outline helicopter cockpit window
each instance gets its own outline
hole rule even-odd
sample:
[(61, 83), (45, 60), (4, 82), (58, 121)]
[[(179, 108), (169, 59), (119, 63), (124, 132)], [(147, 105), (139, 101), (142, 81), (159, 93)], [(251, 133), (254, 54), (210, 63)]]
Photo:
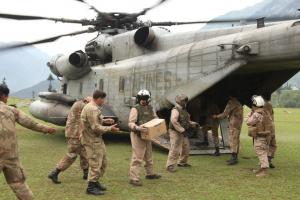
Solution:
[(104, 83), (103, 79), (100, 79), (98, 85), (98, 89), (101, 91), (103, 91), (104, 87)]
[(125, 78), (121, 76), (119, 79), (119, 92), (124, 92), (125, 90)]
[(297, 21), (293, 23), (292, 27), (299, 26), (300, 25), (300, 21)]

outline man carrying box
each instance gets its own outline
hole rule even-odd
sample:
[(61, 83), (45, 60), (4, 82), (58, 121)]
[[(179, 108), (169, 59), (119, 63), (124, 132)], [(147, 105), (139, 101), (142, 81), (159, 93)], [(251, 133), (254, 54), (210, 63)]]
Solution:
[[(176, 96), (176, 106), (172, 109), (169, 127), (170, 140), (171, 146), (169, 152), (167, 163), (166, 165), (167, 171), (172, 172), (176, 172), (176, 164), (180, 167), (188, 167), (192, 166), (187, 163), (189, 155), (190, 147), (187, 130), (191, 127), (196, 127), (198, 124), (195, 122), (190, 121), (190, 116), (187, 111), (186, 106), (188, 102), (188, 97), (182, 93), (181, 95)], [(179, 158), (179, 163), (178, 161)]]
[(129, 127), (131, 130), (131, 135), (130, 133), (132, 148), (132, 157), (130, 167), (130, 184), (136, 186), (142, 186), (142, 183), (140, 179), (140, 170), (143, 160), (145, 161), (146, 179), (159, 179), (161, 176), (157, 174), (154, 174), (153, 170), (152, 149), (152, 145), (151, 141), (147, 140), (143, 140), (141, 137), (141, 132), (147, 132), (147, 128), (140, 126), (154, 119), (158, 118), (154, 111), (152, 106), (149, 104), (151, 100), (151, 93), (147, 90), (140, 90), (137, 95), (137, 105), (131, 109), (129, 117)]

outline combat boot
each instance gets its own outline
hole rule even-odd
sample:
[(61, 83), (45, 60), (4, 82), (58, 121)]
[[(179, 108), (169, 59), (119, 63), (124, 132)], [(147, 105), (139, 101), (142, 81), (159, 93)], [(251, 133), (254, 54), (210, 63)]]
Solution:
[(88, 182), (88, 186), (86, 190), (86, 193), (89, 194), (98, 196), (99, 195), (104, 195), (105, 193), (98, 188), (98, 183), (96, 182)]
[(174, 166), (168, 166), (167, 169), (168, 172), (173, 173), (177, 171)]
[(211, 155), (213, 156), (220, 156), (220, 154), (219, 147), (216, 147), (215, 150), (214, 154)]
[(57, 169), (55, 169), (49, 173), (48, 178), (52, 180), (52, 182), (56, 184), (60, 184), (61, 183), (58, 179), (58, 176), (61, 171), (62, 170), (60, 170), (56, 168)]
[(134, 186), (142, 186), (142, 182), (139, 180), (130, 180), (130, 182), (129, 183)]
[(88, 176), (88, 169), (83, 169), (83, 180), (87, 180)]
[(257, 171), (256, 176), (257, 177), (263, 177), (267, 176), (267, 169), (265, 168), (261, 168), (261, 169)]
[(161, 175), (157, 174), (154, 174), (150, 175), (146, 175), (145, 178), (148, 179), (160, 179), (161, 177)]
[(106, 191), (107, 189), (104, 185), (99, 182), (96, 182), (98, 188), (103, 191)]
[(276, 168), (275, 167), (275, 166), (272, 162), (273, 157), (269, 156), (268, 155), (269, 167), (272, 169)]
[(180, 167), (191, 167), (191, 165), (187, 163), (178, 163), (177, 166)]
[(226, 164), (230, 165), (234, 165), (238, 163), (238, 160), (237, 153), (232, 153), (232, 159), (228, 161), (228, 163)]

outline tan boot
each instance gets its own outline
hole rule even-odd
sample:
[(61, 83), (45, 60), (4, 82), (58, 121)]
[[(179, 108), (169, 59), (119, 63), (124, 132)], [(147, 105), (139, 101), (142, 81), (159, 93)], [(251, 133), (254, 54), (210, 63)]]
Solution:
[(173, 166), (168, 166), (167, 169), (168, 172), (173, 173), (177, 171), (175, 167)]
[(256, 177), (263, 177), (267, 176), (267, 169), (266, 168), (262, 168), (256, 173)]
[(134, 186), (142, 186), (142, 182), (139, 180), (130, 180), (130, 182), (129, 183)]

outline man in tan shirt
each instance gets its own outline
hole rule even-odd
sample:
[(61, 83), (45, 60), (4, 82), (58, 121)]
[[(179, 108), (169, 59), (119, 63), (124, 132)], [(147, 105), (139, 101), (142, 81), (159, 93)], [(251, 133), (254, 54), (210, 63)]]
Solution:
[(86, 97), (86, 98), (78, 101), (74, 103), (69, 112), (66, 124), (65, 131), (65, 135), (67, 143), (68, 152), (67, 153), (59, 162), (56, 167), (48, 176), (48, 178), (52, 180), (54, 184), (58, 184), (62, 183), (58, 180), (58, 176), (60, 172), (64, 171), (70, 167), (75, 161), (78, 155), (80, 156), (80, 165), (83, 171), (83, 179), (86, 180), (88, 175), (88, 163), (86, 155), (86, 152), (80, 141), (81, 130), (80, 125), (80, 119), (81, 113), (85, 105), (91, 101), (93, 97)]
[(33, 195), (26, 182), (26, 178), (21, 164), (19, 158), (18, 145), (16, 131), (15, 123), (17, 123), (24, 127), (35, 131), (42, 132), (46, 134), (54, 134), (56, 130), (55, 129), (36, 122), (31, 119), (24, 113), (16, 108), (6, 105), (8, 98), (9, 93), (9, 89), (4, 85), (0, 85), (0, 172), (3, 172), (7, 183), (14, 192), (17, 198), (21, 200), (33, 200)]
[(107, 165), (106, 153), (106, 149), (105, 144), (102, 138), (102, 135), (108, 132), (118, 132), (119, 129), (116, 124), (111, 126), (103, 126), (103, 123), (108, 124), (114, 124), (114, 120), (110, 119), (104, 120), (99, 107), (105, 103), (106, 94), (102, 91), (96, 90), (93, 94), (93, 100), (84, 107), (81, 114), (81, 118), (82, 132), (81, 142), (84, 147), (86, 151), (88, 160), (89, 168), (88, 181), (87, 194), (96, 195), (103, 195), (106, 187), (99, 183), (99, 179), (104, 175)]
[(171, 114), (169, 126), (170, 141), (171, 145), (169, 152), (167, 161), (166, 166), (167, 171), (172, 172), (176, 172), (176, 165), (180, 167), (188, 167), (192, 166), (188, 163), (189, 154), (190, 150), (190, 145), (188, 135), (188, 131), (190, 127), (196, 127), (198, 123), (190, 121), (190, 116), (187, 111), (186, 106), (188, 102), (188, 97), (184, 94), (176, 96), (176, 106), (172, 109)]
[(140, 90), (137, 95), (137, 105), (131, 109), (129, 116), (129, 123), (128, 125), (131, 130), (130, 139), (131, 137), (132, 151), (132, 156), (130, 166), (130, 179), (129, 183), (134, 186), (142, 186), (142, 183), (140, 179), (140, 169), (143, 161), (145, 161), (146, 179), (159, 179), (161, 176), (157, 174), (154, 174), (153, 170), (152, 149), (152, 141), (143, 140), (140, 133), (148, 130), (140, 125), (150, 121), (155, 118), (157, 118), (156, 114), (153, 109), (153, 107), (149, 104), (151, 100), (151, 93), (147, 90)]
[(222, 119), (228, 118), (229, 122), (229, 140), (232, 156), (230, 160), (228, 160), (228, 165), (234, 165), (238, 163), (238, 156), (240, 144), (240, 136), (243, 120), (243, 105), (239, 102), (237, 98), (230, 96), (227, 104), (222, 114), (217, 115), (213, 115), (213, 118), (221, 120)]

